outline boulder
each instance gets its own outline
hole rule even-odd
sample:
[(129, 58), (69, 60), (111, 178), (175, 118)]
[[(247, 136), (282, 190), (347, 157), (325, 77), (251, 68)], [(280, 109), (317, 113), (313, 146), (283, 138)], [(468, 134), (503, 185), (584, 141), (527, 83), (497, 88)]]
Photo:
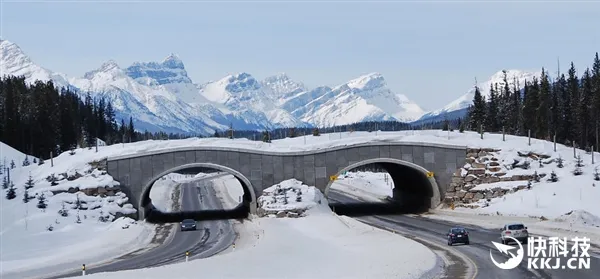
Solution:
[(466, 182), (471, 182), (476, 180), (478, 178), (474, 175), (467, 175), (464, 180)]
[(108, 192), (106, 188), (104, 187), (98, 187), (97, 189), (97, 193), (100, 195), (106, 195), (107, 191)]
[(473, 200), (476, 201), (477, 201), (484, 198), (484, 194), (480, 192), (478, 192), (474, 195)]
[(501, 171), (501, 167), (499, 166), (492, 166), (494, 167), (489, 167), (488, 170), (492, 172), (499, 172)]
[(278, 213), (277, 211), (276, 217), (279, 218), (283, 218), (287, 216), (287, 213), (284, 211), (279, 211)]
[(496, 166), (500, 166), (501, 165), (497, 162), (497, 158), (496, 161), (492, 160), (492, 161), (488, 163), (488, 166), (492, 167)]
[(473, 164), (471, 163), (475, 162), (475, 159), (471, 157), (469, 157), (465, 159), (465, 162), (469, 164)]
[(73, 194), (78, 192), (80, 191), (79, 187), (71, 187), (68, 189), (68, 193), (69, 193)]
[(486, 170), (487, 169), (470, 169), (469, 171), (468, 169), (468, 174), (479, 175), (485, 174)]
[(484, 169), (486, 168), (486, 164), (482, 163), (481, 163), (476, 162), (472, 163), (472, 168), (479, 169)]
[(466, 191), (462, 190), (456, 193), (456, 197), (460, 198), (460, 199), (464, 198), (467, 193)]
[(493, 157), (492, 156), (491, 161), (496, 162), (500, 159), (497, 159), (499, 158)]

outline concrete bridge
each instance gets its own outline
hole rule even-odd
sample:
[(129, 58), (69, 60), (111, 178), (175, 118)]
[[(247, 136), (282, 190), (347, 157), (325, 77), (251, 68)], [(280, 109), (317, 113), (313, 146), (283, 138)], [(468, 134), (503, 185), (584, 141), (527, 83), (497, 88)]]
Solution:
[(161, 150), (107, 158), (107, 171), (116, 180), (120, 182), (122, 188), (138, 211), (138, 219), (142, 220), (152, 205), (149, 195), (153, 183), (164, 175), (175, 172), (200, 171), (207, 168), (223, 171), (231, 174), (236, 177), (244, 188), (244, 202), (249, 204), (251, 213), (255, 213), (257, 208), (257, 199), (262, 193), (263, 189), (288, 179), (294, 178), (308, 185), (314, 185), (327, 196), (329, 189), (333, 182), (332, 177), (360, 166), (374, 163), (378, 164), (388, 172), (393, 180), (395, 187), (393, 191), (395, 200), (429, 208), (433, 208), (439, 205), (451, 181), (452, 174), (465, 163), (466, 153), (466, 146), (458, 146), (427, 143), (379, 141), (301, 152), (277, 152), (217, 147), (190, 147)]

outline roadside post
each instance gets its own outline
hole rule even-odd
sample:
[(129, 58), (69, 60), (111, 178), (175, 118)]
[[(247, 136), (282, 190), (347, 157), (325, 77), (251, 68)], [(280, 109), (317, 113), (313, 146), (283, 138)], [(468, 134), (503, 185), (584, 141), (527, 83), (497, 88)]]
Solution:
[(82, 266), (82, 276), (85, 276), (86, 274), (86, 266), (84, 263)]
[(185, 256), (185, 261), (188, 262), (189, 258), (189, 251), (186, 251)]

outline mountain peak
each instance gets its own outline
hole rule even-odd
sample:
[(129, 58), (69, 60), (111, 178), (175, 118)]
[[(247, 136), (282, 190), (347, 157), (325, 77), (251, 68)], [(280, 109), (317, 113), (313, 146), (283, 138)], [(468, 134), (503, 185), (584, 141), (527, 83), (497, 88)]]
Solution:
[(84, 76), (85, 79), (93, 79), (96, 74), (101, 73), (113, 74), (117, 74), (122, 71), (116, 61), (112, 59), (110, 59), (102, 64), (98, 69), (85, 73)]
[(227, 77), (221, 81), (225, 84), (225, 90), (234, 93), (238, 93), (247, 90), (256, 90), (260, 89), (260, 85), (253, 76), (246, 72), (242, 72), (227, 76)]
[(377, 72), (373, 72), (361, 76), (352, 80), (347, 83), (348, 87), (363, 90), (370, 90), (375, 89), (381, 87), (385, 87), (387, 84), (385, 80), (381, 74)]
[(295, 94), (306, 90), (303, 83), (297, 82), (291, 79), (286, 73), (283, 72), (278, 74), (265, 78), (262, 83), (266, 87), (270, 88), (274, 95), (275, 96), (285, 96), (291, 94)]
[(170, 53), (162, 62), (161, 64), (166, 67), (172, 69), (184, 69), (184, 65), (182, 61), (177, 54), (173, 53)]

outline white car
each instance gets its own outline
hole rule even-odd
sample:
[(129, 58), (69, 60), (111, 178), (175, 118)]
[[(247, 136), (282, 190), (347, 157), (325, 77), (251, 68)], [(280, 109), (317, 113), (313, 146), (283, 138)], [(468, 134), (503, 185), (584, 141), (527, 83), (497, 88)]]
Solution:
[(527, 228), (524, 224), (520, 223), (512, 223), (510, 224), (506, 224), (501, 230), (501, 237), (500, 237), (503, 244), (507, 244), (513, 240), (506, 237), (512, 237), (524, 244), (526, 244), (528, 239), (529, 235)]

